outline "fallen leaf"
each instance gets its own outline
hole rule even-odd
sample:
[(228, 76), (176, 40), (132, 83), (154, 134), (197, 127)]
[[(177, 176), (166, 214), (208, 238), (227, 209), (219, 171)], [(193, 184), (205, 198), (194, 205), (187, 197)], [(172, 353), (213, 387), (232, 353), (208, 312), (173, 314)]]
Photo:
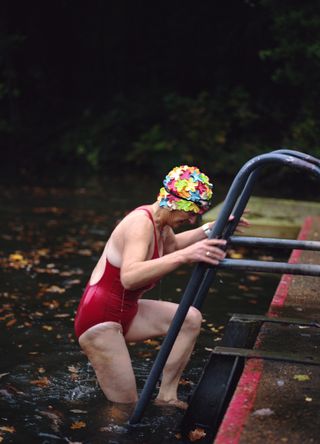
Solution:
[(45, 387), (49, 385), (50, 383), (49, 379), (46, 377), (44, 377), (37, 380), (34, 380), (30, 381), (31, 384), (36, 385), (40, 387)]
[(70, 427), (70, 428), (74, 430), (79, 429), (86, 427), (86, 423), (83, 421), (78, 421), (73, 423), (72, 423)]
[(243, 258), (243, 254), (235, 252), (232, 252), (232, 250), (229, 254), (230, 257), (234, 259), (241, 259)]
[(21, 254), (17, 253), (13, 253), (15, 254), (10, 254), (9, 259), (9, 260), (14, 261), (23, 261), (24, 259), (24, 258)]
[(259, 276), (253, 275), (248, 275), (247, 278), (249, 281), (254, 282), (258, 281), (260, 278)]
[(0, 374), (0, 379), (5, 376), (11, 374), (9, 373), (4, 373)]
[(16, 431), (14, 427), (12, 426), (0, 426), (0, 430), (6, 432), (10, 433), (14, 433)]
[(80, 249), (79, 251), (78, 249), (78, 254), (84, 256), (90, 256), (92, 255), (92, 251), (88, 249)]
[(203, 438), (206, 436), (206, 433), (204, 429), (200, 428), (196, 428), (195, 430), (190, 431), (188, 437), (191, 442), (194, 442)]
[(13, 319), (9, 321), (6, 323), (7, 328), (8, 327), (10, 327), (14, 325), (17, 321), (16, 319)]
[(181, 378), (179, 382), (179, 385), (185, 386), (189, 386), (193, 385), (193, 382), (184, 378)]
[(310, 377), (308, 375), (304, 374), (297, 374), (295, 375), (294, 375), (293, 379), (297, 380), (301, 382), (310, 380)]
[(152, 346), (158, 346), (160, 343), (160, 341), (151, 339), (148, 339), (144, 341), (144, 343)]
[(48, 325), (43, 325), (42, 328), (43, 329), (47, 331), (52, 331), (53, 329), (53, 327)]
[(53, 285), (49, 287), (44, 291), (48, 292), (53, 293), (58, 293), (60, 294), (65, 292), (65, 289), (55, 285)]
[(252, 413), (253, 416), (269, 416), (275, 413), (274, 412), (274, 411), (269, 408), (262, 408), (257, 410)]

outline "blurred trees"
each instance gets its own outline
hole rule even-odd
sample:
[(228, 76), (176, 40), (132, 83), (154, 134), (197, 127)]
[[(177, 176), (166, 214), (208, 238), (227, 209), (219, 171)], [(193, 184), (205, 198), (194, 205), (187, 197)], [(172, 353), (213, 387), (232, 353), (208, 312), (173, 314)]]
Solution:
[(320, 6), (316, 0), (296, 1), (290, 0), (242, 0), (187, 2), (107, 1), (59, 0), (52, 2), (5, 0), (0, 19), (0, 138), (5, 164), (15, 163), (21, 169), (34, 170), (67, 163), (97, 170), (135, 164), (141, 167), (168, 168), (174, 163), (191, 162), (218, 172), (230, 175), (252, 155), (285, 145), (300, 149), (320, 156), (319, 138), (320, 52)]

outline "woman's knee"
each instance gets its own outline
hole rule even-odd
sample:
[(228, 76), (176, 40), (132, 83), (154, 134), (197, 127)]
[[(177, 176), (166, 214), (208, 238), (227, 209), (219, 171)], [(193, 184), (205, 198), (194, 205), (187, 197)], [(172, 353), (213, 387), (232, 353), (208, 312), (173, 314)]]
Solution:
[(184, 325), (185, 329), (186, 329), (195, 333), (199, 333), (201, 327), (202, 321), (202, 315), (200, 311), (194, 307), (190, 307), (186, 317)]
[(115, 339), (118, 339), (120, 333), (122, 337), (122, 328), (120, 324), (113, 322), (108, 322), (104, 323), (98, 324), (90, 328), (80, 336), (78, 340), (81, 347), (85, 352), (94, 349), (105, 351), (110, 343), (116, 342)]

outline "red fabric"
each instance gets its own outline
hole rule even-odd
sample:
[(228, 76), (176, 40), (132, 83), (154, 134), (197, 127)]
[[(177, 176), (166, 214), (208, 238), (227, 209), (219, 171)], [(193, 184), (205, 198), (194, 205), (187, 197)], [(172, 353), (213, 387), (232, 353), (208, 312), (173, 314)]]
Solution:
[[(122, 286), (120, 278), (120, 268), (114, 266), (107, 261), (103, 276), (96, 284), (92, 285), (88, 283), (80, 302), (75, 319), (75, 331), (77, 338), (88, 329), (97, 324), (109, 321), (117, 322), (122, 325), (124, 335), (126, 334), (132, 321), (138, 310), (138, 301), (142, 294), (154, 287), (157, 282), (152, 282), (147, 286), (134, 290), (127, 290)], [(154, 238), (155, 246), (152, 259), (159, 258), (159, 253), (155, 225), (150, 211), (145, 208), (137, 208), (147, 212), (148, 216), (152, 222), (154, 227)]]

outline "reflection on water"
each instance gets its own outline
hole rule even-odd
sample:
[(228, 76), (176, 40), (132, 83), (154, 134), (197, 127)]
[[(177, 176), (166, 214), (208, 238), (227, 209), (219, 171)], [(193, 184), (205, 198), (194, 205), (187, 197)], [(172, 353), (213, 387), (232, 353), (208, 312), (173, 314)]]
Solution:
[[(76, 343), (73, 331), (74, 312), (89, 275), (115, 222), (128, 210), (144, 202), (152, 202), (158, 184), (140, 182), (137, 187), (131, 179), (118, 178), (107, 185), (70, 189), (38, 188), (2, 189), (0, 205), (0, 244), (2, 272), (0, 295), (0, 344), (1, 350), (0, 385), (0, 441), (8, 443), (131, 443), (178, 443), (176, 432), (184, 412), (172, 407), (155, 406), (151, 403), (141, 424), (130, 428), (126, 423), (131, 411), (129, 406), (113, 405), (106, 400), (97, 386), (93, 371)], [(217, 345), (223, 333), (223, 328), (230, 312), (265, 313), (278, 280), (278, 276), (222, 273), (218, 275), (203, 307), (204, 322), (201, 335), (180, 387), (181, 398), (187, 400), (213, 347)], [(154, 340), (139, 344), (131, 344), (130, 351), (139, 389), (143, 386), (161, 342)], [(191, 272), (191, 268), (183, 268), (162, 280), (161, 284), (150, 293), (148, 297), (179, 301)], [(124, 191), (130, 189), (130, 196)]]

